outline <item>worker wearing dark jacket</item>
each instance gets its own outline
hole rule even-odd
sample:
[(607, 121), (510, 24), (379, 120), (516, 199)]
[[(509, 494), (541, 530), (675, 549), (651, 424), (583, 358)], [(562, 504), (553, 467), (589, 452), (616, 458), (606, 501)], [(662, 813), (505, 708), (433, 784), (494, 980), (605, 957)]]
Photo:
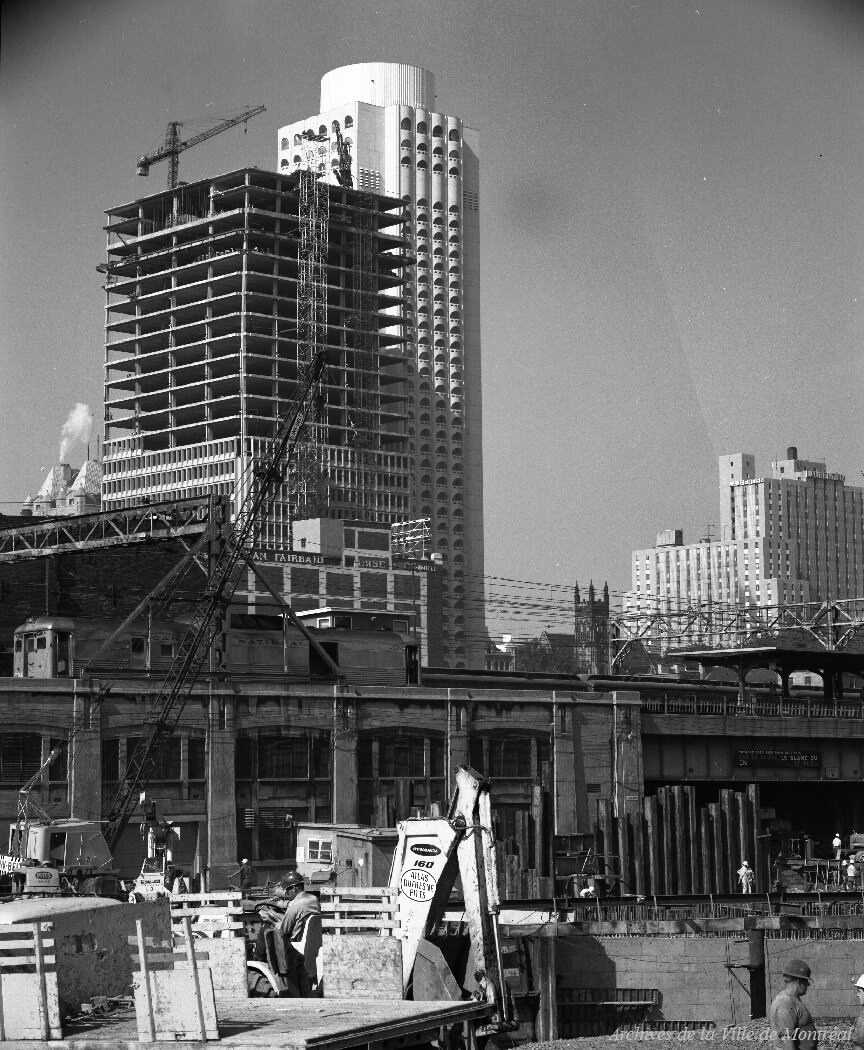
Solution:
[[(298, 960), (297, 982), (303, 994), (309, 994), (318, 984), (317, 963), (322, 944), (321, 907), (317, 897), (305, 891), (303, 878), (296, 872), (290, 872), (280, 880), (280, 889), (288, 905), (278, 927), (286, 941), (298, 944), (299, 955)], [(297, 943), (303, 941), (302, 947)]]
[(784, 988), (774, 999), (770, 1008), (769, 1016), (772, 1032), (772, 1046), (779, 1050), (806, 1050), (817, 1047), (817, 1036), (816, 1029), (808, 1009), (801, 1001), (801, 997), (807, 993), (811, 979), (811, 970), (807, 963), (799, 959), (789, 959), (783, 969)]
[(297, 872), (290, 872), (280, 880), (282, 895), (288, 904), (279, 927), (285, 938), (290, 941), (298, 941), (302, 939), (309, 917), (322, 914), (318, 897), (305, 891), (304, 879)]

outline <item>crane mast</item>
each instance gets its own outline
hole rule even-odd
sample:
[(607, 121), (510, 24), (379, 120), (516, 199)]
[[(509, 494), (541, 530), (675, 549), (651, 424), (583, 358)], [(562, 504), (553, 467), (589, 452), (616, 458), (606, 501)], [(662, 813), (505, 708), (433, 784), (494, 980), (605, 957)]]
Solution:
[(200, 600), (145, 724), (145, 730), (129, 760), (107, 819), (104, 833), (109, 849), (113, 852), (137, 801), (136, 793), (159, 748), (173, 733), (212, 645), (218, 617), (228, 604), (236, 588), (241, 560), (250, 556), (263, 528), (266, 515), (276, 499), (294, 455), (301, 429), (313, 412), (325, 362), (325, 350), (312, 346), (315, 354), (304, 373), (294, 408), (280, 417), (275, 432), (262, 456), (253, 460), (238, 482), (239, 509), (218, 554), (205, 591)]
[(173, 121), (168, 124), (164, 143), (158, 150), (140, 157), (137, 163), (137, 175), (147, 176), (151, 165), (167, 158), (169, 162), (167, 186), (169, 190), (177, 189), (179, 170), (179, 153), (204, 141), (265, 111), (265, 107), (260, 105), (246, 110), (235, 116), (227, 119), (185, 140), (181, 140), (180, 135), (181, 121)]

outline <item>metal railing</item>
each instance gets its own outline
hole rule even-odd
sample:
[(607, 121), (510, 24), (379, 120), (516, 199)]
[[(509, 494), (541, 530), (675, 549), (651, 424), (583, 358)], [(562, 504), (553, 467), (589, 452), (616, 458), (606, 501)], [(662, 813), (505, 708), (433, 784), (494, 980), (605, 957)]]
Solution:
[(706, 696), (655, 694), (641, 699), (641, 709), (645, 714), (735, 717), (752, 717), (862, 720), (864, 716), (864, 701), (847, 699), (759, 697)]

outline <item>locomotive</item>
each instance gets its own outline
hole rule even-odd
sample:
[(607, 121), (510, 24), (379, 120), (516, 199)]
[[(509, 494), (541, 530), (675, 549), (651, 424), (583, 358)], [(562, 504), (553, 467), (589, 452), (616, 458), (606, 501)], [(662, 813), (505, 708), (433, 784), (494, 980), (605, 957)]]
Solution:
[[(78, 677), (83, 674), (130, 676), (164, 676), (171, 666), (188, 624), (169, 620), (135, 623), (121, 631), (103, 651), (99, 651), (119, 625), (115, 620), (44, 616), (29, 619), (14, 631), (13, 675), (17, 678), (49, 679)], [(348, 683), (356, 685), (413, 685), (419, 682), (419, 645), (407, 615), (380, 611), (322, 608), (296, 614)], [(250, 613), (232, 607), (226, 617), (224, 666), (232, 676), (302, 680), (333, 680), (334, 674), (304, 633), (281, 615)]]

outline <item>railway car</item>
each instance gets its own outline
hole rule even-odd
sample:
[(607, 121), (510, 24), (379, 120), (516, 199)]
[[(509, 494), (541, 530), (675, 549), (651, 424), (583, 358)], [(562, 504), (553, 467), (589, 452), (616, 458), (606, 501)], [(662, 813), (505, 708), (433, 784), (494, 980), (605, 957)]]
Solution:
[[(46, 616), (29, 619), (15, 630), (13, 672), (15, 678), (67, 678), (89, 673), (124, 676), (164, 675), (170, 667), (188, 625), (177, 621), (139, 622), (123, 630), (102, 653), (100, 649), (118, 626), (116, 621)], [(419, 645), (407, 618), (382, 612), (322, 609), (300, 614), (307, 630), (333, 662), (346, 681), (358, 685), (400, 685), (417, 683), (419, 672)], [(226, 660), (230, 674), (252, 678), (333, 679), (333, 671), (302, 631), (281, 615), (252, 614), (232, 609), (227, 617)]]
[[(118, 627), (119, 622), (106, 620), (44, 616), (29, 619), (14, 631), (13, 675), (17, 678), (55, 678), (74, 677), (84, 672), (103, 644)], [(179, 623), (160, 623), (133, 625), (119, 634), (99, 659), (99, 670), (105, 667), (115, 671), (146, 673), (159, 671), (166, 672), (171, 664), (184, 629)]]

